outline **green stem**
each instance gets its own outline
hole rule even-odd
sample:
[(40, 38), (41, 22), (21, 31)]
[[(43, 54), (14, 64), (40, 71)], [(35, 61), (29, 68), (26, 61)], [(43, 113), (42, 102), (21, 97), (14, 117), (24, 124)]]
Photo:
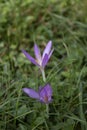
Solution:
[(44, 69), (41, 69), (43, 80), (45, 83), (46, 81), (45, 73)]
[[(82, 85), (80, 83), (79, 90), (79, 102), (80, 104), (79, 109), (80, 117), (83, 121), (87, 121), (85, 119), (83, 107), (82, 103), (83, 101), (82, 102), (83, 98), (83, 94)], [(82, 123), (81, 124), (81, 130), (87, 130), (87, 124), (85, 123), (86, 124)]]
[(47, 118), (49, 118), (49, 106), (50, 105), (46, 104), (46, 108)]

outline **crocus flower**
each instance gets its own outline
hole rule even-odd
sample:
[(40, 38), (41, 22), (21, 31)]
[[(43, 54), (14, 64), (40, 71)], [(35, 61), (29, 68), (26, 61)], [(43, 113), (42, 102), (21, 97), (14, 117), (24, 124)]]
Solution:
[(43, 87), (40, 87), (38, 92), (37, 93), (34, 89), (28, 88), (23, 88), (23, 90), (29, 97), (39, 100), (39, 101), (44, 103), (47, 104), (51, 102), (52, 100), (52, 89), (50, 85), (48, 84)]
[(27, 58), (29, 60), (34, 64), (40, 67), (40, 69), (44, 69), (44, 68), (47, 64), (53, 52), (53, 48), (51, 51), (52, 43), (52, 41), (49, 41), (47, 45), (46, 46), (46, 47), (43, 52), (42, 57), (41, 55), (39, 47), (38, 47), (36, 43), (34, 46), (34, 48), (35, 58), (34, 58), (28, 53), (24, 50), (22, 50), (22, 51)]

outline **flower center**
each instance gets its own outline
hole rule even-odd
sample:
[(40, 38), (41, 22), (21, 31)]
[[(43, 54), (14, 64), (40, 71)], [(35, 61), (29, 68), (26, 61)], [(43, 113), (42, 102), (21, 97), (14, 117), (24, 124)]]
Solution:
[(41, 62), (39, 58), (39, 60), (37, 59), (35, 60), (40, 66), (42, 61)]
[(44, 102), (48, 102), (48, 96), (46, 96), (48, 95), (44, 96)]

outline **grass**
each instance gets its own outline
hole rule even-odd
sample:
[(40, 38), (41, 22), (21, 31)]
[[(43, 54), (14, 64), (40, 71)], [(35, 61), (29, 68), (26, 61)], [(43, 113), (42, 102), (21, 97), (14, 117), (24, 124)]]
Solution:
[[(7, 0), (9, 1), (2, 0), (4, 1), (0, 1), (0, 61), (0, 121), (0, 130), (36, 130), (87, 130), (87, 68), (87, 20), (86, 1), (76, 0), (71, 1), (65, 0), (61, 1), (53, 0), (40, 1), (40, 0), (35, 1), (33, 0), (20, 1), (15, 1)], [(44, 85), (40, 71), (37, 67), (31, 64), (24, 56), (21, 51), (21, 49), (25, 49), (33, 56), (33, 46), (35, 41), (41, 49), (41, 53), (49, 40), (52, 40), (53, 44), (54, 52), (45, 70), (47, 80), (46, 82), (51, 84), (53, 91), (53, 102), (49, 106), (49, 118), (46, 118), (46, 106), (35, 100), (30, 98), (22, 92), (22, 88), (29, 87), (38, 90), (38, 87)]]

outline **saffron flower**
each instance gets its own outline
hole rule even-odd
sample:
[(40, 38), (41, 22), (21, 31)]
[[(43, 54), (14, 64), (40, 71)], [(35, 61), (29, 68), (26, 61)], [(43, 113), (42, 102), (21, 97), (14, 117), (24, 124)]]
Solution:
[(52, 100), (52, 89), (50, 85), (48, 84), (43, 87), (40, 87), (38, 92), (37, 93), (34, 89), (28, 88), (23, 88), (23, 90), (29, 97), (39, 100), (41, 102), (46, 103), (44, 104), (49, 104)]
[(22, 50), (22, 51), (27, 58), (29, 60), (34, 64), (40, 67), (40, 69), (44, 69), (48, 62), (53, 52), (53, 48), (51, 51), (52, 43), (52, 41), (49, 41), (47, 45), (46, 46), (46, 47), (43, 52), (42, 57), (41, 55), (39, 47), (38, 47), (36, 43), (34, 46), (34, 48), (35, 58), (34, 58), (28, 53), (24, 50)]

